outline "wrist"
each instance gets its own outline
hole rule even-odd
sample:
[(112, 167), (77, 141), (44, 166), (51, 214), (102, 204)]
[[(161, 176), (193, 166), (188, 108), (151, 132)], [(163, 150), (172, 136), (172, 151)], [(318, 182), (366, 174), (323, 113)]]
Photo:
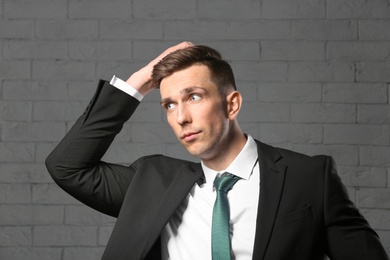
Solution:
[(149, 70), (145, 67), (134, 73), (127, 79), (126, 83), (130, 85), (134, 88), (140, 93), (144, 96), (150, 91), (154, 88), (151, 85), (151, 75), (150, 70)]

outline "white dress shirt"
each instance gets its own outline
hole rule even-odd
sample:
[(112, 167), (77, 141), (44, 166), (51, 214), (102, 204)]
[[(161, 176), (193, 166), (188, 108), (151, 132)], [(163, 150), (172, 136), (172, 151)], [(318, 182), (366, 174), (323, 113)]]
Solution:
[[(230, 224), (231, 234), (232, 260), (241, 260), (252, 259), (256, 227), (256, 222), (260, 189), (260, 172), (258, 162), (258, 155), (256, 143), (252, 137), (248, 135), (246, 144), (242, 150), (230, 165), (223, 171), (217, 172), (209, 168), (201, 163), (205, 178), (205, 183), (201, 185), (195, 184), (186, 198), (180, 205), (167, 224), (161, 235), (162, 255), (162, 260), (211, 260), (211, 235), (212, 215), (216, 194), (213, 187), (213, 181), (219, 173), (228, 172), (241, 178), (228, 193), (228, 197), (230, 206)], [(141, 101), (143, 97), (139, 92), (123, 81), (115, 77), (109, 83)]]
[[(195, 184), (185, 200), (181, 204), (174, 214), (171, 218), (161, 236), (162, 246), (162, 260), (170, 260), (205, 260), (212, 259), (211, 254), (211, 236), (212, 216), (213, 208), (216, 197), (216, 193), (213, 188), (213, 182), (218, 173), (207, 167), (202, 163), (202, 167), (205, 175), (206, 182), (202, 185)], [(243, 260), (252, 259), (256, 226), (256, 222), (260, 188), (260, 177), (258, 162), (257, 145), (251, 136), (248, 136), (247, 143), (241, 152), (226, 170), (220, 172), (228, 172), (238, 176), (241, 178), (228, 193), (228, 197), (230, 206), (230, 220), (232, 255), (232, 259), (239, 260)]]

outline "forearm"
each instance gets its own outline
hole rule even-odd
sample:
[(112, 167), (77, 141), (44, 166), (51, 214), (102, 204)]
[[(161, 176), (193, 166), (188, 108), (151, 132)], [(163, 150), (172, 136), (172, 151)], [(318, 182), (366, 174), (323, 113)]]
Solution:
[(98, 163), (108, 148), (115, 137), (120, 131), (125, 123), (135, 110), (139, 102), (132, 97), (111, 86), (106, 82), (100, 81), (96, 92), (86, 109), (63, 139), (50, 155), (47, 160), (50, 168), (53, 160), (57, 163), (66, 164), (66, 168), (71, 168), (78, 169), (86, 167), (90, 167)]
[(125, 166), (108, 164), (100, 160), (109, 147), (115, 137), (120, 131), (125, 123), (135, 110), (140, 102), (127, 94), (111, 86), (106, 82), (101, 81), (98, 87), (95, 95), (85, 111), (79, 118), (71, 129), (48, 157), (46, 160), (46, 165), (50, 174), (58, 185), (70, 194), (86, 204), (102, 212), (115, 216), (120, 208), (124, 195), (131, 180), (134, 170)]

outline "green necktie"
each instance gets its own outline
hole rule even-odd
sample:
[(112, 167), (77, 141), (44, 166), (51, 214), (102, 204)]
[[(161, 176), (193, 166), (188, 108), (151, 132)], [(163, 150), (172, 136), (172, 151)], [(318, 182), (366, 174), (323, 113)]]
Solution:
[(230, 230), (230, 223), (229, 225), (230, 218), (229, 201), (228, 203), (227, 193), (240, 178), (229, 173), (225, 173), (214, 180), (214, 186), (216, 190), (217, 195), (213, 210), (212, 227), (212, 260), (231, 260)]

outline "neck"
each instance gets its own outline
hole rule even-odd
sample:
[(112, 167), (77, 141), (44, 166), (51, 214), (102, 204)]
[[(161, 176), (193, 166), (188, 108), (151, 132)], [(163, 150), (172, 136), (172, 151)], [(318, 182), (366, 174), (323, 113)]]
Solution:
[(209, 158), (202, 158), (203, 163), (209, 168), (218, 171), (225, 170), (231, 164), (241, 151), (246, 144), (247, 138), (243, 133), (239, 127), (237, 126), (234, 131), (231, 131), (231, 134), (228, 135), (225, 141), (221, 146), (219, 150), (219, 154), (217, 154)]

